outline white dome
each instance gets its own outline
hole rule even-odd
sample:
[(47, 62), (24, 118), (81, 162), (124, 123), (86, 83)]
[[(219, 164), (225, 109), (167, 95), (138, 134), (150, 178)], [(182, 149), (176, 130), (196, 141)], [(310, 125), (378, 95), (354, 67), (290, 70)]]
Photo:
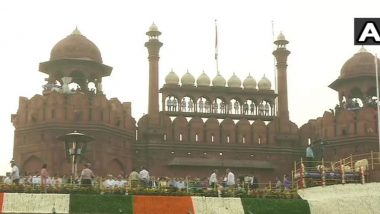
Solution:
[(195, 81), (195, 79), (192, 74), (188, 73), (190, 72), (188, 71), (182, 76), (181, 80), (181, 84), (184, 85), (189, 85), (193, 86)]
[(210, 79), (207, 74), (203, 71), (203, 73), (198, 77), (197, 82), (197, 86), (210, 86)]
[(259, 90), (271, 90), (271, 83), (269, 79), (265, 77), (265, 74), (259, 82), (258, 81), (258, 86)]
[(158, 27), (156, 26), (154, 22), (153, 22), (151, 26), (149, 27), (149, 31), (158, 31)]
[(225, 87), (226, 83), (226, 81), (223, 76), (219, 75), (221, 74), (219, 72), (216, 77), (212, 80), (212, 85), (214, 86)]
[(165, 78), (165, 83), (171, 85), (178, 85), (179, 81), (179, 78), (177, 74), (176, 74), (172, 69)]
[(249, 74), (243, 82), (243, 87), (246, 89), (256, 89), (256, 80)]
[(241, 88), (241, 81), (235, 74), (234, 72), (233, 74), (228, 81), (228, 87), (239, 88)]
[(284, 35), (281, 31), (277, 37), (277, 40), (286, 40)]

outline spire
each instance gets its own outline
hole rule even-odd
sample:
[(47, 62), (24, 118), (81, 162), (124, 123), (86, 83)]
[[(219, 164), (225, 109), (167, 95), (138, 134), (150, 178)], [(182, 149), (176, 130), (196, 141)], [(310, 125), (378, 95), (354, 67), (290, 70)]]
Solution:
[(77, 26), (76, 26), (73, 32), (72, 31), (72, 35), (82, 35)]
[(361, 47), (358, 52), (359, 53), (363, 53), (368, 52), (365, 47), (364, 49), (364, 46), (361, 46)]

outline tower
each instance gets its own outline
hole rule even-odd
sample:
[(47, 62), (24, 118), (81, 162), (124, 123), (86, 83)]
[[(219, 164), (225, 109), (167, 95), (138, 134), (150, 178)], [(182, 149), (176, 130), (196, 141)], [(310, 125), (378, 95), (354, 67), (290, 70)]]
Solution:
[(278, 89), (278, 116), (282, 127), (282, 124), (286, 124), (289, 120), (288, 102), (287, 83), (287, 58), (290, 53), (290, 51), (286, 49), (286, 45), (289, 43), (285, 38), (285, 37), (281, 32), (278, 36), (276, 41), (274, 43), (277, 47), (275, 51), (273, 51), (273, 55), (274, 55), (276, 59), (277, 75), (278, 81), (277, 79)]
[(149, 29), (149, 31), (145, 34), (149, 36), (149, 41), (145, 43), (145, 47), (148, 49), (149, 71), (149, 93), (148, 108), (149, 122), (151, 126), (158, 126), (159, 122), (159, 84), (159, 51), (163, 43), (159, 42), (159, 37), (161, 33), (153, 22)]
[(42, 94), (37, 94), (30, 99), (20, 96), (17, 113), (12, 115), (12, 122), (15, 128), (14, 145), (14, 158), (24, 173), (33, 173), (38, 171), (43, 163), (47, 163), (51, 174), (59, 173), (60, 175), (67, 174), (71, 172), (67, 150), (64, 145), (57, 137), (76, 130), (94, 137), (94, 141), (89, 144), (86, 150), (82, 151), (79, 163), (91, 162), (93, 169), (97, 175), (116, 174), (124, 174), (132, 164), (132, 160), (130, 152), (132, 144), (135, 140), (135, 122), (131, 115), (131, 103), (123, 103), (115, 98), (107, 99), (102, 89), (102, 78), (111, 75), (112, 67), (103, 64), (100, 50), (76, 28), (72, 33), (57, 43), (52, 49), (48, 61), (40, 63), (39, 70), (48, 75)]

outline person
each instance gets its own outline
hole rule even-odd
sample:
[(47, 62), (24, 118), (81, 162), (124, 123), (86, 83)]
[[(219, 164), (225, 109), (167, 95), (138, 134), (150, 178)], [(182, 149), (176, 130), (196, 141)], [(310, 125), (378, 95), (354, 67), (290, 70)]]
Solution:
[(139, 179), (139, 173), (135, 170), (137, 169), (133, 168), (129, 176), (129, 181), (131, 189), (132, 188), (137, 188)]
[(288, 176), (289, 175), (285, 174), (283, 180), (284, 191), (290, 191), (291, 187), (291, 182), (288, 178)]
[(282, 191), (282, 185), (283, 185), (279, 178), (277, 176), (276, 178), (275, 191), (279, 193), (280, 192)]
[(47, 165), (45, 162), (42, 166), (40, 173), (41, 181), (41, 190), (46, 193), (47, 191), (47, 186), (49, 175), (48, 171), (47, 170)]
[(142, 183), (143, 187), (147, 187), (149, 183), (149, 172), (145, 169), (146, 168), (142, 166), (141, 169), (141, 171), (139, 173), (139, 177)]
[(11, 160), (11, 168), (12, 166), (11, 177), (12, 183), (17, 184), (19, 184), (20, 178), (19, 173), (19, 169), (15, 163), (15, 161), (13, 160)]
[(214, 169), (214, 170), (210, 177), (209, 178), (209, 183), (210, 187), (214, 190), (216, 190), (218, 182), (217, 178), (217, 174), (218, 170), (216, 169)]
[(308, 167), (313, 167), (314, 158), (314, 154), (310, 144), (309, 144), (306, 149), (306, 162), (307, 160), (306, 165)]
[(90, 167), (90, 163), (86, 163), (84, 166), (86, 167), (82, 170), (81, 175), (81, 185), (85, 186), (86, 187), (91, 187), (92, 183), (92, 179), (96, 177), (95, 176), (91, 169), (88, 167)]
[(233, 188), (235, 185), (235, 176), (231, 171), (230, 169), (226, 169), (227, 178), (226, 182), (226, 186), (229, 188)]

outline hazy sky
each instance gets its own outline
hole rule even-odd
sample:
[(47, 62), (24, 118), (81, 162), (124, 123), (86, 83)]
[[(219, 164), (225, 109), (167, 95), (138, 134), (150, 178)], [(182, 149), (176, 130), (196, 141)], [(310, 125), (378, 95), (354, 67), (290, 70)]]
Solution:
[[(3, 101), (0, 113), (1, 146), (0, 161), (0, 176), (10, 169), (9, 162), (12, 158), (14, 129), (10, 120), (11, 114), (17, 112), (19, 96), (31, 98), (35, 94), (41, 94), (45, 76), (38, 71), (38, 63), (49, 60), (51, 50), (54, 45), (73, 31), (76, 25), (85, 36), (96, 44), (101, 51), (104, 63), (114, 68), (111, 77), (103, 79), (103, 89), (108, 98), (117, 97), (122, 102), (131, 101), (133, 115), (137, 120), (147, 111), (148, 87), (148, 72), (147, 51), (143, 44), (148, 40), (145, 33), (154, 20), (162, 34), (160, 40), (164, 43), (160, 53), (160, 83), (162, 87), (166, 75), (172, 68), (181, 77), (188, 69), (196, 78), (205, 70), (212, 80), (216, 73), (214, 54), (214, 41), (215, 37), (214, 20), (218, 19), (219, 45), (219, 63), (220, 71), (227, 81), (234, 71), (242, 80), (250, 73), (258, 81), (264, 74), (274, 83), (272, 24), (273, 19), (275, 38), (281, 30), (290, 43), (287, 48), (292, 52), (288, 59), (288, 85), (290, 118), (299, 126), (314, 118), (322, 116), (324, 111), (334, 107), (337, 102), (337, 93), (326, 87), (338, 77), (342, 64), (360, 49), (353, 45), (353, 17), (379, 17), (380, 1), (273, 1), (236, 0), (232, 1), (156, 1), (80, 1), (76, 0), (56, 1), (49, 0), (21, 1), (0, 1), (0, 59), (3, 77), (0, 86)], [(368, 48), (368, 51), (380, 53), (379, 48)]]

